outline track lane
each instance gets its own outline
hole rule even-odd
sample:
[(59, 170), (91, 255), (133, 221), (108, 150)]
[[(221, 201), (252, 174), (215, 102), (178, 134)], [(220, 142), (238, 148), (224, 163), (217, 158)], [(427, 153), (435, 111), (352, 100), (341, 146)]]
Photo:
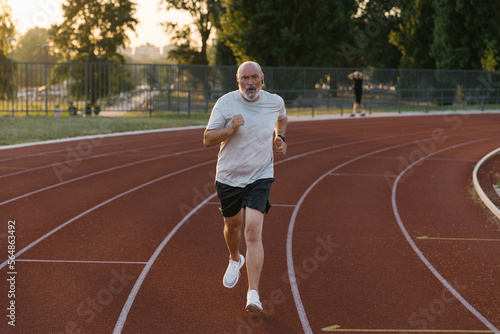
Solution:
[[(189, 323), (186, 328), (186, 325), (192, 317), (188, 312), (199, 309), (204, 310), (202, 305), (191, 305), (190, 300), (187, 296), (183, 296), (179, 290), (182, 286), (170, 268), (181, 269), (178, 264), (180, 260), (184, 259), (187, 261), (181, 261), (184, 265), (194, 258), (189, 254), (183, 254), (183, 242), (185, 233), (181, 233), (185, 230), (181, 229), (166, 247), (164, 253), (160, 254), (160, 261), (158, 265), (153, 266), (150, 275), (155, 278), (149, 281), (149, 277), (145, 282), (144, 288), (149, 292), (142, 295), (142, 290), (137, 299), (145, 303), (145, 307), (134, 310), (135, 316), (127, 321), (127, 326), (131, 326), (130, 329), (133, 333), (138, 328), (142, 328), (151, 333), (155, 332), (154, 329), (162, 328), (164, 330), (169, 330), (178, 329), (185, 332), (196, 332), (197, 324)], [(215, 312), (216, 314), (209, 312), (200, 317), (199, 321), (201, 325), (207, 325), (200, 328), (218, 328), (222, 330), (218, 332), (231, 332), (233, 333), (239, 329), (244, 330), (250, 328), (254, 332), (281, 333), (300, 332), (300, 326), (294, 309), (294, 305), (289, 303), (292, 299), (290, 292), (286, 291), (287, 286), (283, 280), (282, 276), (286, 271), (286, 267), (283, 268), (284, 250), (280, 248), (272, 236), (277, 235), (284, 236), (283, 222), (288, 221), (293, 208), (285, 207), (274, 207), (272, 211), (274, 215), (268, 219), (273, 222), (268, 225), (273, 234), (268, 236), (265, 231), (266, 245), (272, 244), (274, 246), (267, 246), (266, 250), (269, 255), (266, 259), (266, 264), (274, 264), (268, 268), (279, 268), (279, 273), (272, 272), (275, 269), (270, 269), (262, 275), (266, 275), (266, 281), (277, 282), (267, 288), (266, 295), (271, 296), (273, 292), (282, 291), (283, 303), (275, 303), (273, 312), (266, 314), (260, 324), (258, 318), (254, 319), (254, 323), (244, 312), (238, 313), (228, 323), (221, 320), (225, 318), (224, 313)], [(319, 164), (326, 156), (328, 165), (330, 163), (328, 155), (331, 155), (331, 152), (340, 153), (338, 157), (333, 157), (334, 160), (341, 161), (345, 158), (358, 154), (362, 151), (369, 149), (370, 142), (369, 137), (370, 128), (373, 130), (374, 125), (367, 122), (363, 123), (360, 120), (360, 130), (350, 137), (349, 133), (352, 129), (354, 123), (346, 121), (344, 125), (332, 127), (327, 125), (318, 127), (308, 125), (306, 134), (300, 137), (306, 143), (293, 147), (300, 152), (305, 153), (309, 150), (321, 150), (321, 145), (328, 141), (336, 141), (337, 145), (343, 143), (347, 145), (343, 147), (338, 147), (332, 151), (325, 150), (316, 153), (315, 157), (310, 159), (314, 164), (316, 169), (311, 177), (304, 176), (304, 171), (311, 170), (307, 163), (303, 163), (298, 159), (291, 159), (285, 164), (277, 166), (277, 181), (273, 189), (272, 202), (288, 205), (293, 205), (293, 199), (297, 198), (291, 191), (290, 185), (293, 185), (287, 177), (282, 177), (287, 174), (294, 175), (298, 183), (306, 182), (307, 179), (312, 179), (324, 168)], [(219, 263), (223, 274), (227, 260), (227, 252), (221, 238), (220, 228), (213, 231), (213, 222), (221, 220), (214, 205), (209, 205), (201, 211), (201, 215), (204, 219), (200, 223), (205, 225), (203, 230), (207, 235), (202, 236), (203, 243), (196, 245), (201, 249), (217, 249), (216, 254), (203, 254), (203, 258), (195, 261), (198, 265), (194, 265), (194, 268), (182, 269), (182, 277), (188, 277), (200, 290), (193, 291), (203, 291), (202, 296), (212, 296), (214, 285), (219, 285), (220, 275), (216, 275), (212, 280), (213, 273), (213, 269), (206, 266), (206, 263)], [(224, 306), (231, 305), (230, 309), (237, 309), (242, 308), (241, 303), (244, 302), (244, 291), (242, 295), (242, 300), (234, 297), (234, 291), (229, 291), (222, 289), (217, 289), (222, 295), (220, 299), (209, 298), (205, 300), (214, 303), (214, 308), (221, 307), (226, 311)], [(173, 306), (172, 313), (166, 312), (170, 315), (176, 314), (180, 315), (182, 310), (187, 311), (183, 317), (184, 321), (177, 321), (173, 315), (171, 320), (169, 315), (165, 321), (159, 319), (164, 315), (165, 309), (160, 307), (154, 308), (152, 314), (147, 316), (152, 321), (141, 322), (140, 318), (146, 315), (140, 313), (146, 309), (153, 310), (148, 306), (148, 302), (154, 301), (153, 304), (159, 307), (158, 301), (170, 311)], [(96, 318), (90, 322), (91, 328), (100, 328), (98, 327), (93, 327), (97, 324), (106, 325), (101, 328), (110, 328), (109, 323), (110, 319), (118, 317), (115, 303), (109, 303), (110, 307), (106, 307), (106, 314), (113, 308), (111, 313), (102, 318), (100, 313), (96, 312)], [(196, 244), (201, 236), (198, 235), (198, 228), (195, 228), (195, 221), (191, 221), (186, 229), (187, 234), (192, 233), (191, 239), (187, 239), (192, 244)], [(410, 121), (398, 130), (404, 132), (410, 133), (408, 128), (414, 129), (418, 128), (426, 130), (424, 122), (420, 120), (414, 122)], [(383, 127), (377, 130), (379, 136), (392, 127), (390, 122), (377, 122), (377, 126)], [(92, 226), (91, 222), (82, 224), (82, 230), (68, 230), (69, 235), (77, 235), (85, 231), (84, 226)], [(164, 289), (158, 289), (158, 285), (165, 281), (170, 281), (159, 273), (170, 276), (174, 286), (170, 282), (162, 288)], [(196, 194), (191, 194), (186, 198), (177, 203), (193, 203)], [(319, 133), (326, 134), (325, 138), (316, 136), (314, 129), (319, 129)], [(315, 271), (306, 282), (308, 284), (317, 276)], [(106, 234), (112, 236), (113, 227), (111, 223)], [(354, 141), (360, 141), (365, 139), (366, 141), (357, 145), (348, 145)], [(202, 168), (204, 173), (209, 174), (213, 167)], [(81, 319), (73, 310), (71, 313), (75, 319)], [(202, 284), (197, 278), (200, 274), (201, 269), (201, 275), (204, 279)], [(124, 299), (120, 294), (120, 298), (116, 297), (115, 301), (120, 300), (120, 305)], [(50, 244), (55, 246), (58, 241), (56, 237)], [(379, 141), (383, 146), (390, 138)], [(328, 136), (327, 134), (333, 131), (336, 136)], [(161, 295), (155, 296), (159, 291), (163, 291)], [(136, 207), (131, 210), (139, 210), (141, 207)], [(53, 248), (52, 252), (57, 251), (58, 247)], [(199, 298), (199, 294), (193, 294), (194, 297)], [(300, 188), (311, 183), (306, 184), (301, 184)], [(96, 252), (94, 255), (102, 254), (102, 252)], [(195, 186), (199, 190), (203, 190), (199, 186)], [(133, 239), (126, 241), (133, 243)], [(66, 247), (72, 245), (67, 242)], [(292, 148), (294, 139), (291, 139)], [(77, 307), (78, 298), (75, 298)], [(138, 325), (147, 327), (134, 327)], [(302, 128), (297, 127), (297, 132)], [(128, 293), (128, 288), (123, 293)], [(315, 240), (315, 246), (319, 245)], [(177, 304), (173, 301), (181, 301)], [(79, 254), (74, 251), (73, 255)], [(92, 294), (89, 289), (88, 295)], [(334, 121), (330, 123), (337, 125)], [(294, 124), (290, 129), (292, 132)], [(370, 138), (375, 139), (377, 135)], [(313, 246), (311, 252), (315, 251)], [(278, 171), (281, 167), (284, 170)], [(130, 268), (135, 267), (130, 264)], [(93, 273), (99, 275), (97, 271)], [(242, 277), (242, 282), (246, 281)], [(271, 302), (268, 306), (273, 306)], [(176, 306), (180, 310), (175, 310)], [(84, 321), (83, 325), (88, 325)], [(150, 234), (152, 231), (145, 234)]]

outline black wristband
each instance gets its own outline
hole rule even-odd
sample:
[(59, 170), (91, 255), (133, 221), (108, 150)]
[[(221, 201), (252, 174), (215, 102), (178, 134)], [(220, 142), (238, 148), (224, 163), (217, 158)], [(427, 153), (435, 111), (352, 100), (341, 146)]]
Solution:
[(278, 133), (277, 137), (281, 138), (283, 142), (287, 142), (285, 140), (285, 137), (283, 135), (279, 134)]

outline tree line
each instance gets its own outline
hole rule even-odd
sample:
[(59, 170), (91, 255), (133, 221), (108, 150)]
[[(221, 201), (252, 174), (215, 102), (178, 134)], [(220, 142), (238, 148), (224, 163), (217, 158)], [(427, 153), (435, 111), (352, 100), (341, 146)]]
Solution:
[[(234, 65), (247, 60), (257, 61), (263, 66), (296, 67), (354, 67), (444, 69), (479, 69), (491, 71), (498, 70), (500, 65), (500, 1), (451, 0), (255, 0), (158, 0), (162, 11), (173, 9), (188, 11), (194, 22), (188, 26), (179, 26), (172, 22), (164, 22), (165, 35), (170, 37), (177, 47), (167, 55), (179, 64), (222, 65)], [(139, 21), (136, 17), (137, 5), (133, 0), (73, 0), (62, 3), (63, 21), (47, 29), (29, 31), (17, 41), (24, 54), (40, 53), (39, 58), (44, 57), (40, 47), (35, 50), (32, 40), (40, 40), (43, 36), (61, 51), (57, 57), (64, 62), (69, 52), (74, 52), (73, 60), (94, 62), (101, 61), (125, 62), (118, 50), (129, 43), (128, 32), (134, 32)], [(6, 0), (0, 0), (0, 61), (9, 60), (10, 46), (6, 38), (15, 34), (15, 29)], [(213, 47), (209, 46), (211, 37), (216, 41)]]

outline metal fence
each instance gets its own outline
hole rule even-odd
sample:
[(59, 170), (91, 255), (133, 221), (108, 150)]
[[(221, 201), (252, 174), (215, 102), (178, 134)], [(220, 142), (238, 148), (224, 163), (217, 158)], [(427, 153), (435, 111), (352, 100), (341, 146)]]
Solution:
[[(80, 113), (90, 112), (96, 105), (100, 111), (115, 112), (139, 112), (150, 115), (167, 111), (177, 113), (210, 112), (217, 99), (225, 93), (237, 89), (236, 76), (237, 66), (210, 66), (143, 64), (123, 64), (102, 62), (94, 63), (28, 63), (2, 62), (0, 66), (0, 112), (4, 115), (17, 115), (52, 114), (56, 105), (66, 112), (72, 103)], [(363, 104), (368, 111), (381, 111), (392, 110), (403, 111), (415, 109), (428, 111), (443, 108), (462, 108), (470, 106), (483, 109), (500, 103), (500, 72), (453, 70), (369, 69), (337, 68), (303, 68), (263, 67), (267, 90), (283, 97), (289, 112), (343, 112), (351, 109), (354, 98), (351, 80), (346, 76), (357, 69), (364, 73)]]

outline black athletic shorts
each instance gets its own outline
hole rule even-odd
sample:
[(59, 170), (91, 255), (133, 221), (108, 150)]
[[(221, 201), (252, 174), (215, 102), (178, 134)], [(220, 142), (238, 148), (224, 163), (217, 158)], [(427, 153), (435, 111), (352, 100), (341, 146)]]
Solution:
[(260, 211), (267, 214), (271, 206), (268, 198), (270, 193), (271, 184), (274, 182), (274, 178), (269, 178), (267, 179), (260, 179), (251, 184), (250, 184), (243, 188), (239, 187), (234, 187), (216, 181), (215, 186), (220, 202), (221, 206), (219, 209), (224, 217), (232, 217), (239, 213), (240, 209), (248, 207)]

